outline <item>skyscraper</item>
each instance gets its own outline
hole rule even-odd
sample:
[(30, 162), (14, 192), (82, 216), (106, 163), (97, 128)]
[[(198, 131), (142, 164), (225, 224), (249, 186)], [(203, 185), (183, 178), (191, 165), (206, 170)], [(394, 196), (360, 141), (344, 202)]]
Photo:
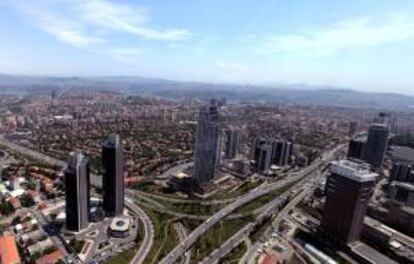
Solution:
[(389, 131), (385, 124), (374, 124), (370, 126), (368, 133), (368, 138), (363, 151), (362, 155), (362, 159), (371, 165), (377, 171), (381, 169), (385, 153), (387, 148), (388, 142)]
[(358, 138), (354, 138), (349, 141), (348, 151), (347, 156), (348, 158), (361, 159), (362, 157), (364, 147), (366, 143), (366, 138), (360, 137)]
[(331, 173), (327, 180), (325, 192), (326, 192), (326, 199), (321, 226), (324, 233), (328, 239), (340, 244), (346, 244), (358, 240), (363, 226), (363, 221), (366, 211), (368, 203), (373, 193), (376, 178), (378, 174), (371, 172), (368, 164), (345, 160), (334, 162), (331, 163)]
[(114, 216), (119, 215), (123, 213), (124, 205), (124, 186), (123, 163), (123, 149), (118, 135), (112, 135), (103, 143), (102, 148), (102, 162), (104, 171), (103, 174), (103, 208), (105, 212), (108, 216)]
[(87, 227), (90, 220), (90, 195), (89, 191), (90, 187), (89, 176), (89, 162), (87, 158), (80, 153), (74, 153), (71, 157), (64, 171), (65, 177), (65, 189), (66, 201), (66, 227), (68, 230), (77, 232)]
[(201, 183), (208, 182), (214, 178), (214, 171), (217, 160), (218, 151), (219, 143), (219, 136), (218, 111), (216, 105), (209, 105), (202, 108), (199, 113), (197, 129), (196, 135), (195, 150), (195, 164), (193, 177), (196, 182), (200, 184)]
[(272, 146), (272, 154), (271, 162), (279, 166), (284, 166), (288, 165), (290, 157), (291, 157), (293, 149), (293, 144), (290, 142), (286, 140), (274, 140), (270, 142)]
[(271, 165), (272, 157), (272, 146), (273, 145), (269, 144), (269, 141), (263, 138), (256, 138), (253, 143), (252, 150), (252, 159), (255, 161), (254, 166), (255, 171), (260, 172), (264, 172), (269, 170)]
[(351, 121), (353, 122), (350, 122), (348, 135), (352, 138), (356, 133), (357, 131), (358, 123), (355, 121)]
[(239, 139), (239, 135), (237, 130), (233, 128), (229, 128), (231, 129), (226, 130), (226, 136), (225, 155), (226, 159), (234, 159), (236, 156), (238, 151)]

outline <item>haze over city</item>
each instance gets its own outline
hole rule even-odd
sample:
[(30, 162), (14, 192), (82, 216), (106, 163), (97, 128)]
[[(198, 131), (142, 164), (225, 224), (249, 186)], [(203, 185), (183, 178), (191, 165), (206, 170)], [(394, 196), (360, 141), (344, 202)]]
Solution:
[(321, 85), (377, 92), (395, 92), (413, 95), (412, 65), (414, 50), (414, 5), (413, 1), (357, 0), (339, 2), (325, 1), (236, 1), (193, 1), (189, 0), (171, 1), (107, 1), (101, 0), (83, 1), (75, 0), (43, 1), (5, 0), (0, 3), (0, 33), (2, 37), (0, 44), (0, 72), (6, 74), (56, 76), (136, 76), (178, 80), (246, 84), (298, 84)]
[(414, 1), (356, 0), (343, 1), (231, 0), (0, 0), (0, 263), (9, 264), (414, 264), (414, 79), (412, 75), (414, 56)]

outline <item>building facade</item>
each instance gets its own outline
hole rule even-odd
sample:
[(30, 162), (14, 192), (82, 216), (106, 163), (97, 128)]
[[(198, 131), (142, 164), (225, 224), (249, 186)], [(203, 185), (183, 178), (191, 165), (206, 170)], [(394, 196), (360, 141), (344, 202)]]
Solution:
[(106, 215), (111, 216), (116, 216), (122, 214), (124, 209), (124, 186), (123, 163), (123, 148), (118, 135), (112, 135), (103, 143), (102, 148), (103, 179), (103, 208)]
[(88, 159), (80, 153), (72, 154), (72, 155), (67, 166), (64, 171), (65, 177), (66, 213), (66, 228), (71, 231), (77, 232), (87, 227), (90, 220), (90, 188), (89, 175), (90, 171)]
[(367, 142), (364, 147), (362, 155), (362, 159), (372, 166), (377, 171), (381, 169), (383, 161), (387, 148), (388, 144), (389, 130), (386, 125), (382, 124), (374, 124), (369, 127)]
[(325, 189), (326, 199), (321, 225), (324, 235), (330, 240), (339, 244), (347, 244), (358, 240), (363, 226), (363, 220), (367, 209), (368, 203), (371, 198), (375, 184), (375, 178), (379, 175), (368, 170), (370, 165), (347, 160), (343, 160), (331, 163), (331, 173), (328, 178)]
[(239, 135), (238, 131), (233, 128), (226, 130), (225, 134), (226, 134), (225, 156), (226, 159), (232, 159), (236, 158), (237, 152), (238, 154), (239, 140)]
[(219, 153), (218, 149), (220, 145), (219, 126), (219, 120), (217, 107), (214, 105), (209, 105), (202, 108), (199, 113), (195, 146), (195, 156), (194, 158), (195, 162), (193, 178), (198, 184), (211, 181), (214, 177), (214, 172), (218, 158)]

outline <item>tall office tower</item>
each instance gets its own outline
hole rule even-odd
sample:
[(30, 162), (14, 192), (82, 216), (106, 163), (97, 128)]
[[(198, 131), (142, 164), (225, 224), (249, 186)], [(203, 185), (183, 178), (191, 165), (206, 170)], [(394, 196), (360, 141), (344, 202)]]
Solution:
[(65, 177), (66, 213), (66, 227), (68, 230), (77, 232), (87, 227), (90, 220), (90, 192), (89, 172), (90, 172), (88, 159), (80, 153), (74, 153), (71, 157), (64, 171)]
[(239, 136), (238, 131), (233, 128), (226, 130), (226, 136), (225, 155), (226, 159), (233, 159), (236, 157), (238, 150), (239, 140)]
[(377, 171), (381, 169), (388, 143), (389, 131), (387, 127), (383, 124), (374, 124), (370, 126), (368, 133), (368, 138), (363, 151), (362, 155), (362, 159), (368, 163), (373, 166), (373, 168)]
[(271, 162), (271, 160), (272, 146), (267, 143), (263, 144), (262, 144), (258, 147), (258, 151), (259, 153), (256, 160), (255, 159), (256, 171), (261, 172), (265, 172), (269, 170), (270, 170)]
[(285, 166), (289, 164), (289, 160), (293, 152), (293, 145), (291, 142), (284, 140), (274, 140), (276, 141), (271, 141), (272, 147), (272, 156), (271, 161), (275, 164), (279, 166)]
[(219, 132), (217, 141), (216, 154), (215, 167), (217, 168), (221, 165), (222, 159), (222, 143), (223, 138), (220, 129)]
[(393, 165), (391, 172), (390, 178), (390, 182), (396, 181), (401, 182), (409, 182), (414, 183), (414, 171), (412, 167), (414, 165), (408, 164), (394, 162)]
[(325, 189), (326, 195), (326, 199), (321, 226), (324, 233), (328, 239), (340, 244), (347, 244), (352, 242), (358, 240), (361, 231), (363, 226), (363, 221), (366, 211), (368, 203), (373, 193), (376, 178), (378, 174), (371, 172), (368, 164), (345, 160), (331, 162), (331, 173), (328, 178)]
[(359, 137), (361, 138), (355, 138), (350, 140), (349, 143), (347, 155), (348, 158), (361, 159), (362, 157), (363, 150), (366, 143), (366, 138), (365, 138)]
[(193, 178), (198, 184), (210, 181), (214, 178), (214, 171), (217, 160), (218, 149), (219, 143), (219, 120), (217, 107), (214, 105), (210, 105), (202, 108), (199, 113), (196, 137), (195, 148), (195, 157), (194, 155), (195, 162)]
[(349, 133), (348, 131), (349, 137), (353, 138), (352, 137), (356, 134), (358, 128), (356, 127), (358, 127), (358, 123), (356, 121), (352, 121), (351, 123), (350, 121), (349, 129)]
[(251, 160), (258, 160), (260, 153), (260, 146), (267, 143), (266, 139), (259, 137), (256, 138), (255, 137), (252, 143), (251, 154)]
[(123, 163), (123, 148), (118, 135), (112, 135), (102, 144), (102, 162), (104, 171), (103, 174), (103, 208), (107, 216), (114, 216), (122, 214), (124, 209), (124, 186)]

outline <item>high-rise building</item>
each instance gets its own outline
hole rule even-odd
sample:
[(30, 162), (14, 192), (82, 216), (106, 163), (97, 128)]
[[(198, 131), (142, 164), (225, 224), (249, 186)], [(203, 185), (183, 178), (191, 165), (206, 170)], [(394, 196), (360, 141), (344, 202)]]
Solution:
[(397, 204), (401, 206), (405, 206), (409, 207), (414, 208), (414, 185), (410, 183), (394, 181), (390, 186), (390, 198), (392, 202)]
[(348, 158), (361, 159), (362, 157), (364, 147), (366, 143), (366, 137), (357, 137), (359, 138), (354, 138), (349, 141), (348, 151), (347, 156)]
[(118, 135), (112, 135), (103, 143), (102, 148), (103, 181), (103, 208), (105, 212), (108, 216), (114, 216), (122, 214), (124, 209), (124, 186), (123, 163), (123, 148)]
[(88, 159), (80, 153), (73, 153), (64, 171), (65, 177), (66, 213), (66, 228), (71, 231), (77, 232), (87, 227), (90, 220), (90, 189), (89, 174), (90, 172)]
[(265, 172), (269, 170), (270, 170), (271, 163), (271, 159), (272, 147), (267, 143), (259, 146), (259, 155), (257, 160), (256, 161), (256, 168), (258, 172)]
[(271, 162), (279, 166), (285, 166), (289, 164), (289, 161), (293, 151), (293, 143), (285, 140), (273, 140), (269, 142), (272, 146), (272, 153)]
[(396, 181), (401, 182), (409, 182), (414, 183), (414, 174), (413, 165), (409, 164), (399, 163), (394, 162), (392, 168), (390, 178), (390, 182)]
[(358, 123), (355, 121), (351, 121), (353, 122), (350, 122), (348, 135), (352, 138), (356, 133), (358, 128)]
[(215, 167), (217, 168), (221, 165), (222, 159), (222, 144), (223, 138), (221, 134), (221, 133), (220, 129), (219, 132), (217, 141), (216, 154)]
[(214, 105), (209, 105), (202, 108), (199, 113), (197, 129), (196, 135), (195, 150), (195, 157), (194, 155), (195, 162), (193, 178), (198, 184), (211, 181), (214, 177), (214, 171), (216, 166), (219, 144), (220, 137), (219, 136), (219, 120), (217, 107)]
[(389, 131), (386, 125), (382, 124), (372, 124), (369, 129), (367, 141), (364, 148), (362, 155), (362, 159), (371, 165), (377, 171), (381, 169), (388, 143)]
[(233, 128), (226, 130), (226, 136), (225, 155), (226, 159), (233, 159), (236, 157), (238, 150), (239, 140), (239, 136), (238, 131)]
[(379, 175), (369, 170), (369, 165), (364, 163), (360, 163), (348, 160), (342, 160), (331, 163), (331, 173), (328, 178), (325, 189), (326, 199), (321, 226), (324, 233), (328, 239), (340, 244), (347, 244), (359, 239), (359, 236), (363, 226), (363, 220), (366, 213), (367, 205), (373, 193), (375, 182), (375, 178)]

